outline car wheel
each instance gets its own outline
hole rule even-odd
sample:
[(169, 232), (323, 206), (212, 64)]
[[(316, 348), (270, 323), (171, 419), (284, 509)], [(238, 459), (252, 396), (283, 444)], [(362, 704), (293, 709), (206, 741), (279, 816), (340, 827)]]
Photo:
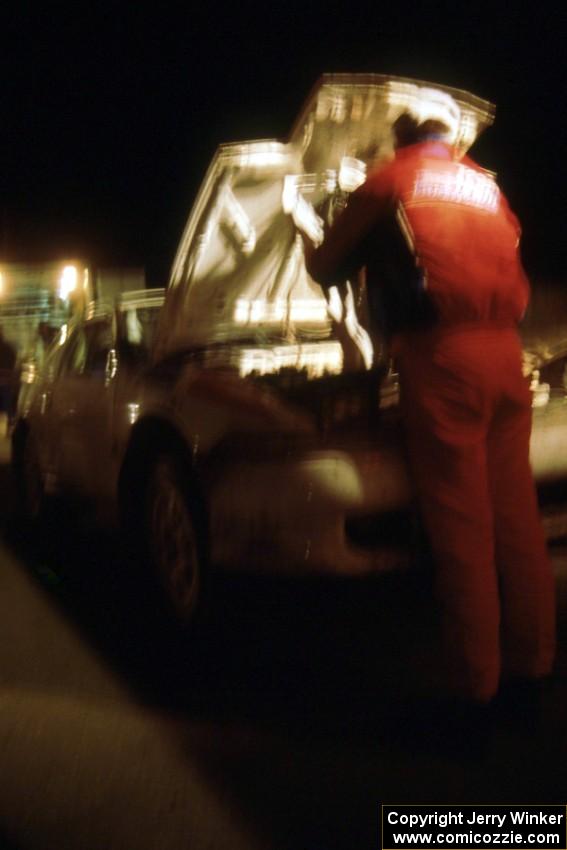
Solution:
[(205, 574), (205, 541), (202, 511), (190, 489), (188, 479), (183, 474), (183, 461), (175, 455), (163, 454), (154, 461), (150, 472), (146, 496), (146, 525), (151, 565), (163, 590), (167, 606), (181, 625), (188, 625), (194, 622), (202, 604)]

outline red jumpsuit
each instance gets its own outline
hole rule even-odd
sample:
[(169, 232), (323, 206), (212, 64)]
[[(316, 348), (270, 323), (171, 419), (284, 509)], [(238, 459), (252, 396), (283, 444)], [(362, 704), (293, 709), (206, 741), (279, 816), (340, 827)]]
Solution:
[[(348, 207), (330, 229), (323, 244), (306, 258), (309, 273), (325, 287), (341, 282), (362, 265), (366, 265), (369, 295), (378, 287), (389, 289), (387, 300), (394, 315), (390, 326), (401, 378), (402, 406), (410, 461), (422, 514), (436, 561), (436, 585), (441, 606), (453, 688), (461, 695), (484, 701), (496, 694), (501, 671), (536, 679), (551, 672), (555, 648), (555, 586), (541, 525), (529, 459), (532, 396), (522, 373), (521, 346), (516, 326), (528, 303), (529, 287), (518, 255), (519, 225), (493, 178), (468, 158), (457, 159), (451, 147), (439, 141), (426, 141), (397, 150), (395, 159), (377, 171), (352, 195)], [(412, 262), (397, 280), (384, 253), (384, 239), (392, 241), (388, 223), (396, 219)]]

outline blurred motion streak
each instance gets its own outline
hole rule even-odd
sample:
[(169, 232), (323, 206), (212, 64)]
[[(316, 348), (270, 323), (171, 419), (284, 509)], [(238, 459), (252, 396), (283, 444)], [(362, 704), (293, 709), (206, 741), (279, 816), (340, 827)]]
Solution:
[[(413, 494), (401, 442), (398, 377), (381, 329), (370, 326), (368, 296), (364, 274), (337, 283), (327, 297), (306, 271), (301, 230), (319, 240), (375, 161), (392, 156), (391, 125), (408, 106), (419, 110), (424, 82), (365, 74), (323, 76), (309, 95), (287, 140), (222, 144), (213, 157), (182, 234), (166, 291), (139, 289), (116, 297), (112, 286), (81, 315), (61, 315), (59, 325), (65, 329), (21, 403), (13, 438), (15, 465), (25, 485), (44, 500), (58, 490), (80, 495), (112, 520), (121, 520), (153, 569), (174, 614), (186, 622), (195, 614), (208, 569), (357, 575), (401, 566), (418, 538), (412, 511)], [(566, 347), (531, 359), (532, 387), (550, 385), (548, 399), (534, 410), (531, 459), (537, 479), (542, 483), (567, 478)], [(494, 106), (472, 94), (442, 86), (458, 103), (461, 118), (453, 124), (456, 143), (462, 153), (493, 120)], [(464, 193), (484, 205), (492, 203), (491, 178), (440, 186), (424, 174), (422, 192)], [(66, 271), (64, 290), (72, 306), (83, 264), (73, 262), (78, 276)]]

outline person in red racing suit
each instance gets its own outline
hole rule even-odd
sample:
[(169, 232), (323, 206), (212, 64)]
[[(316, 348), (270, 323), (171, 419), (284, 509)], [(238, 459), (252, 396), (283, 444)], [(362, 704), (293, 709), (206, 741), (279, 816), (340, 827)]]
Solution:
[[(529, 457), (531, 421), (531, 393), (522, 372), (522, 352), (517, 326), (528, 304), (529, 286), (518, 255), (520, 226), (493, 177), (446, 142), (447, 124), (429, 121), (420, 125), (407, 113), (398, 123), (397, 151), (392, 162), (370, 173), (317, 249), (306, 246), (306, 264), (310, 275), (324, 287), (340, 284), (365, 264), (370, 305), (380, 290), (400, 375), (402, 408), (410, 465), (415, 480), (419, 505), (433, 552), (436, 588), (441, 608), (452, 690), (460, 696), (485, 705), (497, 692), (502, 672), (530, 681), (540, 680), (552, 671), (555, 646), (555, 586), (539, 515)], [(400, 262), (399, 241), (403, 241), (406, 251)]]

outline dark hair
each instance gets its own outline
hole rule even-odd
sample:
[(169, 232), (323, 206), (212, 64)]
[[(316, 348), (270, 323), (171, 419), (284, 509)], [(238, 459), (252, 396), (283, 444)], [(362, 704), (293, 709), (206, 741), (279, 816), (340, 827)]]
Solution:
[(412, 144), (418, 141), (418, 122), (409, 112), (403, 112), (392, 125), (393, 134), (396, 147), (401, 147)]
[(449, 132), (449, 128), (441, 121), (430, 119), (419, 124), (415, 118), (408, 112), (404, 112), (397, 118), (392, 127), (396, 147), (402, 147), (416, 143), (431, 135), (444, 135)]
[(431, 119), (423, 122), (418, 128), (418, 135), (420, 139), (432, 135), (438, 135), (443, 136), (450, 132), (449, 128), (442, 121)]

